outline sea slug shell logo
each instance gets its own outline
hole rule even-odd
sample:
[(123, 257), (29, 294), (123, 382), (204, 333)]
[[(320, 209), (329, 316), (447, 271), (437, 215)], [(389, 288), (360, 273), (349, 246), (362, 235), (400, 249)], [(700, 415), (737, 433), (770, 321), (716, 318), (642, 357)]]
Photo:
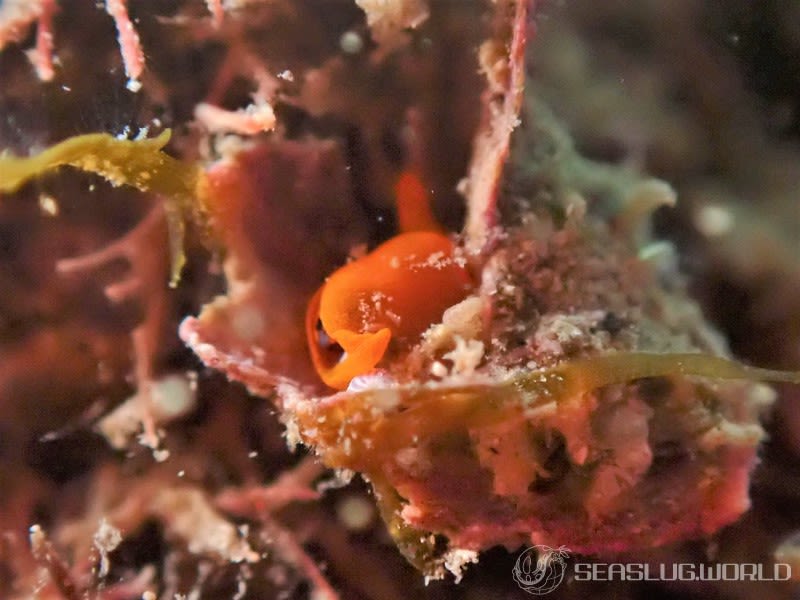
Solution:
[(512, 572), (514, 580), (526, 592), (533, 595), (544, 595), (550, 593), (560, 585), (564, 578), (566, 570), (566, 560), (569, 555), (569, 550), (565, 547), (554, 548), (544, 545), (536, 545), (525, 550), (518, 558)]

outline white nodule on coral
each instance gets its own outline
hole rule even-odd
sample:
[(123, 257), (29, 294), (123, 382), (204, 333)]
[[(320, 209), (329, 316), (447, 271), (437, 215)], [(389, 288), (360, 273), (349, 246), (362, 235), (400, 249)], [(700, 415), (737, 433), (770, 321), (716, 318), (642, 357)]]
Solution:
[(163, 420), (177, 418), (187, 414), (194, 408), (195, 398), (192, 381), (187, 376), (177, 375), (170, 375), (154, 382), (151, 391), (155, 414)]
[(442, 378), (446, 377), (449, 373), (448, 369), (442, 362), (438, 361), (434, 361), (431, 366), (430, 370), (431, 374), (435, 377)]
[(350, 495), (341, 500), (336, 507), (336, 513), (339, 520), (349, 531), (363, 531), (370, 527), (375, 518), (375, 505), (363, 496), (354, 495)]
[(776, 400), (778, 395), (775, 389), (768, 384), (760, 383), (756, 383), (752, 385), (748, 398), (752, 406), (756, 407), (759, 409), (768, 409)]
[(52, 195), (45, 193), (41, 193), (38, 198), (39, 207), (40, 211), (43, 216), (52, 217), (58, 216), (60, 210), (58, 200)]
[(483, 327), (483, 313), (486, 306), (485, 299), (478, 296), (470, 296), (445, 310), (442, 317), (442, 322), (431, 326), (424, 334), (425, 349), (432, 352), (456, 344), (456, 337), (465, 340), (471, 340), (480, 337)]
[(362, 37), (355, 31), (345, 31), (340, 38), (339, 42), (342, 52), (349, 54), (357, 54), (363, 49), (364, 45)]
[(476, 340), (465, 340), (458, 335), (455, 339), (455, 348), (450, 352), (444, 355), (445, 359), (452, 360), (453, 364), (451, 372), (454, 375), (472, 375), (483, 359), (484, 353), (484, 346), (483, 342)]
[(731, 232), (735, 225), (735, 217), (729, 208), (715, 204), (706, 204), (695, 211), (693, 215), (693, 222), (695, 226), (704, 236), (712, 238), (717, 237), (721, 237)]

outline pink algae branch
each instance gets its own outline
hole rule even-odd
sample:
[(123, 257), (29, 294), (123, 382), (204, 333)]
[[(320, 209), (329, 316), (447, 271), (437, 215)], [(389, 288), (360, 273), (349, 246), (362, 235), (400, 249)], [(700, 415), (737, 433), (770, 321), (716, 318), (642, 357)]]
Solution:
[(273, 130), (276, 124), (276, 119), (274, 111), (271, 105), (264, 101), (256, 101), (245, 108), (234, 111), (229, 110), (207, 103), (199, 103), (195, 109), (195, 118), (201, 123), (212, 133), (234, 133), (245, 136), (249, 136)]
[[(261, 60), (245, 50), (239, 40), (235, 40), (226, 48), (226, 56), (204, 101), (197, 104), (194, 111), (194, 118), (210, 133), (232, 133), (243, 136), (251, 136), (274, 130), (276, 123), (276, 117), (271, 102), (279, 85), (276, 78), (267, 71)], [(245, 107), (233, 111), (219, 106), (226, 91), (236, 76), (242, 76), (255, 83), (256, 89), (252, 95), (252, 102)], [(208, 7), (212, 14), (214, 27), (218, 27), (216, 6), (209, 0)]]
[(6, 0), (0, 3), (0, 50), (10, 43), (17, 42), (24, 38), (31, 24), (37, 22), (36, 48), (29, 50), (28, 55), (39, 78), (44, 81), (51, 81), (54, 75), (53, 62), (53, 47), (52, 18), (57, 9), (56, 0)]
[(206, 0), (206, 4), (208, 9), (212, 16), (212, 23), (215, 28), (221, 27), (224, 15), (224, 9), (223, 5), (222, 0)]
[(269, 546), (282, 560), (296, 568), (308, 581), (314, 589), (313, 597), (320, 600), (342, 600), (316, 562), (306, 551), (296, 533), (280, 524), (272, 515), (291, 503), (317, 500), (321, 493), (313, 488), (313, 483), (324, 471), (324, 467), (314, 457), (308, 457), (267, 485), (259, 485), (228, 489), (221, 492), (215, 499), (215, 506), (230, 514), (260, 521), (262, 530), (269, 540)]
[[(32, 23), (37, 22), (36, 47), (29, 52), (29, 56), (39, 78), (43, 81), (51, 81), (54, 76), (53, 60), (54, 40), (52, 29), (53, 16), (58, 10), (57, 0), (6, 0), (0, 4), (0, 50), (10, 43), (19, 41), (25, 37), (27, 31)], [(144, 56), (138, 35), (128, 15), (126, 0), (106, 0), (105, 7), (108, 14), (114, 19), (118, 32), (118, 39), (126, 73), (129, 78), (128, 87), (131, 91), (138, 91), (141, 86), (139, 79), (144, 69)]]
[(36, 47), (29, 55), (36, 71), (38, 77), (43, 81), (51, 81), (54, 75), (53, 60), (53, 54), (54, 46), (52, 28), (52, 24), (53, 16), (58, 9), (56, 0), (42, 0), (41, 5), (42, 11), (38, 21), (37, 30)]
[(141, 87), (140, 77), (144, 68), (144, 56), (139, 37), (128, 15), (126, 0), (106, 0), (106, 12), (114, 19), (118, 32), (118, 40), (126, 73), (129, 78), (127, 87), (132, 91), (138, 91)]
[[(35, 47), (27, 52), (40, 81), (51, 81), (55, 75), (54, 64), (54, 50), (53, 17), (58, 10), (58, 0), (2, 0), (0, 4), (0, 52), (9, 44), (23, 40), (32, 24), (36, 23), (37, 27)], [(140, 78), (144, 70), (145, 60), (139, 36), (128, 14), (127, 0), (105, 0), (105, 10), (114, 20), (118, 33), (118, 41), (126, 74), (129, 79), (127, 88), (136, 93), (141, 87)], [(215, 28), (221, 27), (225, 9), (221, 0), (206, 0), (207, 7), (212, 16), (212, 23)]]
[(130, 266), (130, 274), (124, 279), (106, 286), (104, 293), (111, 303), (119, 303), (138, 296), (145, 306), (145, 319), (131, 332), (134, 354), (134, 376), (137, 389), (137, 400), (144, 404), (141, 443), (155, 451), (160, 443), (156, 420), (153, 415), (152, 386), (153, 382), (152, 359), (156, 352), (167, 303), (165, 283), (168, 277), (167, 261), (160, 250), (163, 246), (163, 239), (166, 234), (164, 223), (165, 214), (163, 204), (158, 202), (138, 225), (126, 235), (102, 249), (80, 257), (60, 260), (55, 269), (62, 275), (77, 274), (98, 268), (118, 259), (124, 259)]
[(0, 50), (10, 43), (17, 42), (24, 38), (30, 25), (41, 17), (47, 0), (4, 0), (0, 5)]

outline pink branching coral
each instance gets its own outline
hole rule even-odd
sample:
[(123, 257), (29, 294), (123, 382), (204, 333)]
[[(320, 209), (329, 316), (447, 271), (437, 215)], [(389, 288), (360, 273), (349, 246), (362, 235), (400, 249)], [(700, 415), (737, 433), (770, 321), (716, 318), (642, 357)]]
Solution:
[(164, 240), (167, 235), (163, 205), (157, 201), (147, 215), (131, 232), (102, 249), (84, 256), (61, 260), (56, 266), (57, 271), (63, 275), (83, 274), (87, 271), (97, 269), (119, 259), (126, 260), (131, 271), (123, 280), (107, 285), (104, 291), (109, 300), (116, 304), (138, 297), (143, 304), (144, 316), (142, 321), (131, 333), (134, 356), (134, 376), (137, 392), (135, 401), (142, 406), (142, 443), (155, 450), (159, 447), (159, 437), (152, 409), (153, 398), (152, 394), (153, 378), (152, 362), (163, 327), (167, 302), (165, 283), (168, 278), (168, 261), (164, 251)]

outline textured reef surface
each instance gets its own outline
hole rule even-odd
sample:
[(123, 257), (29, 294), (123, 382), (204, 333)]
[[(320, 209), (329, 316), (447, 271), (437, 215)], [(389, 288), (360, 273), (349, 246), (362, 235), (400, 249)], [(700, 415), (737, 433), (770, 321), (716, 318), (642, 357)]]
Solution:
[[(0, 596), (11, 598), (528, 598), (511, 577), (518, 550), (539, 543), (590, 559), (656, 563), (783, 562), (800, 567), (797, 460), (800, 456), (800, 263), (798, 92), (798, 11), (791, 3), (627, 2), (500, 0), (281, 0), (55, 2), (0, 2), (0, 453)], [(753, 597), (791, 598), (789, 582), (565, 582), (552, 597)]]

